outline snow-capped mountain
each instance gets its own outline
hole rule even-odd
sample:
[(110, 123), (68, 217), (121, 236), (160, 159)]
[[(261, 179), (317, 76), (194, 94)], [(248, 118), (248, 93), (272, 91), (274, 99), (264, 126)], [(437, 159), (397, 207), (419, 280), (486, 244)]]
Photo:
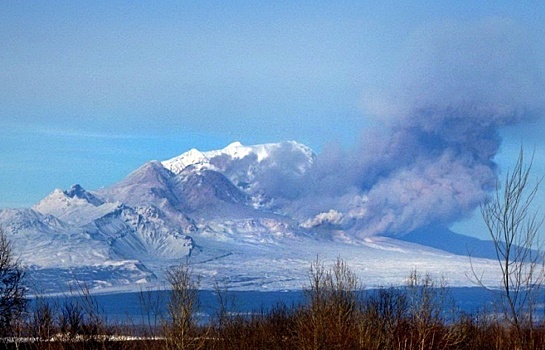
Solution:
[(193, 149), (175, 158), (162, 162), (163, 166), (178, 175), (188, 170), (195, 172), (206, 170), (218, 172), (224, 175), (230, 182), (249, 195), (254, 207), (270, 207), (274, 199), (274, 192), (273, 187), (275, 179), (295, 178), (303, 176), (313, 164), (316, 156), (314, 152), (306, 146), (293, 141), (286, 142), (249, 146), (245, 146), (238, 142), (233, 143), (221, 150), (203, 152)]
[(70, 189), (66, 191), (57, 189), (31, 208), (38, 212), (45, 215), (50, 215), (66, 223), (79, 226), (84, 225), (110, 212), (119, 206), (121, 202), (105, 202), (99, 199), (89, 192), (84, 189), (79, 185), (75, 185)]
[[(258, 172), (264, 172), (269, 168), (284, 162), (287, 171), (295, 171), (301, 173), (305, 172), (311, 166), (315, 156), (314, 152), (306, 146), (293, 141), (267, 144), (249, 146), (245, 146), (238, 142), (232, 143), (223, 149), (204, 152), (193, 149), (169, 160), (163, 161), (163, 166), (176, 174), (178, 174), (188, 167), (192, 166), (199, 169), (206, 169), (217, 170), (225, 174), (234, 182), (240, 177), (245, 177), (249, 180), (254, 180)], [(291, 160), (285, 156), (289, 154), (293, 157)]]
[[(202, 152), (194, 149), (166, 161), (150, 161), (113, 186), (90, 192), (77, 185), (67, 190), (57, 189), (30, 209), (0, 209), (0, 224), (13, 242), (38, 291), (54, 292), (66, 290), (69, 284), (79, 280), (92, 288), (134, 288), (140, 284), (158, 282), (168, 266), (188, 260), (201, 276), (205, 287), (220, 282), (239, 289), (299, 289), (305, 282), (309, 264), (318, 255), (326, 260), (342, 257), (373, 286), (402, 282), (412, 268), (445, 272), (458, 285), (470, 284), (466, 277), (469, 262), (467, 258), (422, 245), (380, 236), (363, 239), (342, 228), (340, 212), (330, 210), (311, 217), (297, 216), (290, 205), (290, 194), (286, 189), (291, 182), (308, 181), (305, 177), (314, 164), (316, 156), (307, 146), (294, 142), (246, 146), (236, 142), (221, 150)], [(491, 270), (491, 260), (475, 258), (473, 264), (484, 271)]]

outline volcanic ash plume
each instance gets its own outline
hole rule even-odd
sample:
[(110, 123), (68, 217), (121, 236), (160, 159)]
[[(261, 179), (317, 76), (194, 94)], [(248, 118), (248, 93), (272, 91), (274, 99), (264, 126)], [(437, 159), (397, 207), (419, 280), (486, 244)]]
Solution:
[(308, 219), (304, 224), (322, 223), (329, 217), (334, 217), (332, 224), (343, 226), (361, 237), (380, 234), (401, 235), (430, 224), (449, 224), (466, 216), (476, 208), (496, 186), (497, 170), (493, 160), (500, 146), (499, 128), (536, 119), (545, 108), (545, 87), (531, 58), (531, 49), (524, 36), (509, 20), (491, 19), (479, 23), (465, 24), (454, 23), (424, 28), (413, 35), (408, 42), (407, 60), (401, 67), (396, 83), (387, 89), (387, 94), (369, 89), (365, 92), (365, 110), (388, 125), (386, 132), (365, 138), (356, 152), (325, 151), (317, 160), (307, 180), (314, 184), (297, 202), (295, 210)]

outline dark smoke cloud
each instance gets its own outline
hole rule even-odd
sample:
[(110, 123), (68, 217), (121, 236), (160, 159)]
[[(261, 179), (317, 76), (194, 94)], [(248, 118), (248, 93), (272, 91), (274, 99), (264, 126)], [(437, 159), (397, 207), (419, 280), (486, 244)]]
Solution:
[(337, 225), (361, 237), (380, 234), (401, 235), (423, 226), (438, 223), (449, 224), (466, 216), (480, 204), (495, 186), (497, 174), (494, 158), (501, 144), (499, 133), (501, 127), (534, 120), (542, 114), (545, 104), (545, 86), (532, 57), (531, 46), (523, 32), (509, 20), (495, 18), (475, 23), (452, 23), (429, 26), (414, 33), (408, 41), (406, 54), (395, 80), (389, 87), (370, 88), (365, 91), (364, 110), (388, 126), (378, 134), (365, 136), (357, 150), (347, 152), (333, 148), (327, 150), (317, 158), (313, 168), (300, 183), (296, 191), (298, 198), (291, 209), (297, 212), (305, 227), (317, 227), (326, 223)]

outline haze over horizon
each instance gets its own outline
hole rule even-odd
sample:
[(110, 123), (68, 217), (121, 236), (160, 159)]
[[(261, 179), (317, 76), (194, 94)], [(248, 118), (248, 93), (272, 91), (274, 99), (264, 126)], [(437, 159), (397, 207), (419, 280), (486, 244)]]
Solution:
[[(166, 160), (192, 148), (207, 150), (223, 148), (236, 140), (248, 145), (295, 139), (328, 158), (336, 147), (350, 157), (385, 159), (401, 168), (395, 154), (387, 160), (376, 133), (390, 134), (391, 130), (429, 130), (431, 124), (453, 133), (421, 144), (421, 153), (409, 155), (409, 159), (434, 161), (433, 151), (450, 155), (459, 145), (488, 139), (490, 148), (481, 160), (498, 162), (501, 171), (511, 164), (522, 142), (528, 150), (536, 149), (535, 172), (545, 174), (545, 145), (542, 140), (544, 95), (542, 76), (545, 71), (545, 4), (535, 1), (519, 5), (505, 1), (487, 5), (464, 1), (445, 5), (422, 1), (404, 5), (388, 2), (255, 3), (165, 2), (160, 4), (98, 1), (87, 4), (31, 1), (22, 3), (6, 2), (0, 5), (1, 58), (0, 115), (4, 132), (0, 144), (0, 174), (3, 185), (0, 194), (0, 207), (31, 206), (53, 190), (77, 183), (90, 190), (113, 184), (150, 159)], [(454, 118), (422, 123), (414, 117), (431, 106), (442, 111), (455, 109)], [(354, 173), (361, 173), (373, 162), (359, 161)], [(404, 134), (398, 146), (406, 145), (413, 132)], [(454, 122), (461, 128), (451, 131)], [(457, 113), (465, 108), (472, 113)]]

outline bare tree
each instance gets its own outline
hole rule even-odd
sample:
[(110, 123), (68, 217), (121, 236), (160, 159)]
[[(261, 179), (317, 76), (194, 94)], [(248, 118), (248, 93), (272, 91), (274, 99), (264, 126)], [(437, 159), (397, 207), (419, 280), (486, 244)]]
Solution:
[(358, 292), (363, 289), (356, 275), (342, 259), (338, 258), (332, 266), (328, 269), (318, 257), (310, 266), (309, 277), (309, 285), (303, 289), (309, 304), (301, 309), (300, 316), (296, 323), (296, 330), (300, 348), (308, 349), (349, 348), (349, 344), (356, 341), (352, 338), (356, 333), (359, 301)]
[[(530, 177), (533, 161), (533, 157), (525, 164), (524, 153), (521, 147), (518, 158), (512, 171), (508, 171), (502, 188), (498, 185), (493, 196), (481, 206), (481, 213), (494, 246), (501, 278), (499, 291), (506, 318), (510, 321), (519, 334), (523, 328), (531, 328), (535, 320), (534, 310), (536, 303), (536, 297), (543, 280), (543, 251), (538, 234), (543, 222), (543, 217), (532, 205), (542, 179), (537, 179), (535, 183), (530, 183)], [(473, 271), (475, 278), (480, 285), (484, 286), (483, 277)]]
[(1, 227), (0, 228), (0, 336), (10, 335), (13, 331), (14, 323), (22, 313), (26, 305), (25, 293), (26, 289), (23, 284), (23, 279), (25, 274), (18, 260), (14, 258), (13, 253), (12, 246)]
[(159, 321), (163, 318), (162, 307), (160, 306), (164, 305), (164, 302), (160, 288), (155, 288), (149, 287), (146, 289), (140, 289), (138, 296), (140, 306), (142, 321), (142, 325), (148, 327), (145, 331), (147, 336), (156, 336), (157, 331), (159, 326)]
[(195, 315), (199, 308), (198, 290), (199, 284), (198, 279), (194, 278), (192, 270), (186, 262), (169, 269), (166, 274), (166, 278), (172, 290), (168, 304), (168, 310), (169, 322), (166, 326), (167, 347), (170, 349), (201, 349), (204, 345), (204, 337), (199, 337), (198, 324)]

